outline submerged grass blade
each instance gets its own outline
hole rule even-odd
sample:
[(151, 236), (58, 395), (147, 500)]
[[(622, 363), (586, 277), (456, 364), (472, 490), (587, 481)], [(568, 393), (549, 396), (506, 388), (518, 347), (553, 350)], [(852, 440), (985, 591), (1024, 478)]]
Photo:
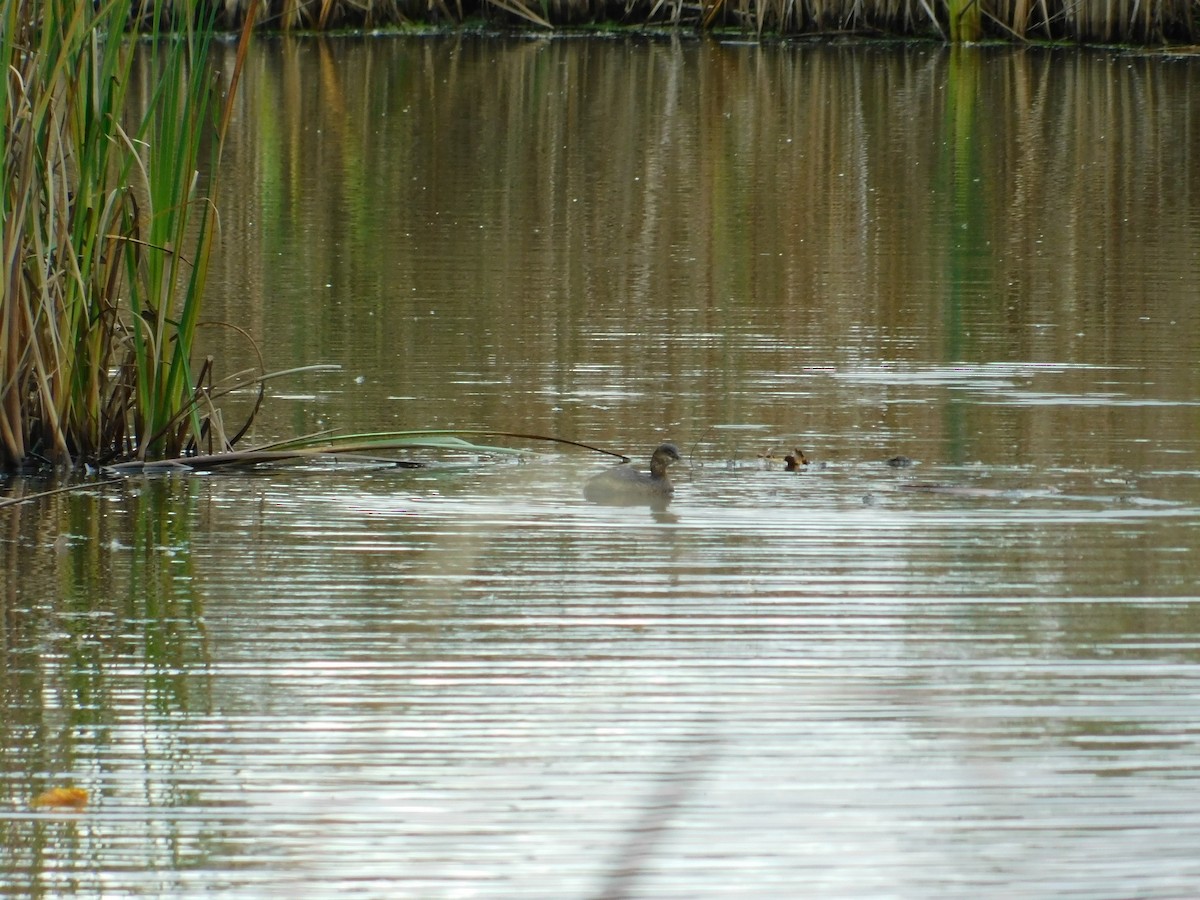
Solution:
[(392, 460), (373, 455), (389, 451), (428, 450), (496, 456), (521, 456), (533, 452), (512, 447), (477, 444), (463, 439), (460, 435), (499, 436), (569, 445), (628, 460), (624, 455), (569, 439), (523, 433), (480, 430), (455, 431), (445, 430), (431, 430), (332, 435), (326, 432), (246, 450), (180, 457), (155, 461), (133, 460), (103, 467), (106, 474), (134, 474), (159, 471), (205, 471), (251, 467), (269, 463), (284, 464), (327, 457), (366, 458), (373, 462), (395, 465), (422, 465), (408, 460)]
[[(442, 430), (419, 430), (337, 435), (331, 437), (323, 432), (318, 436), (321, 442), (330, 446), (340, 446), (344, 443), (360, 443), (376, 441), (394, 442), (396, 446), (415, 446), (452, 448), (454, 441), (462, 442), (460, 436), (502, 437), (539, 442), (555, 443), (579, 448), (628, 460), (624, 454), (565, 438), (531, 433), (481, 429), (446, 429)], [(278, 449), (308, 446), (309, 438), (298, 438), (294, 440), (274, 443), (270, 447)], [(513, 453), (512, 448), (487, 448), (489, 452), (501, 451)], [(478, 445), (468, 444), (471, 449), (479, 449)]]
[(59, 494), (79, 492), (122, 483), (120, 478), (108, 478), (103, 480), (77, 484), (68, 485), (58, 488), (38, 492), (20, 497), (0, 499), (0, 509), (31, 502), (42, 498)]

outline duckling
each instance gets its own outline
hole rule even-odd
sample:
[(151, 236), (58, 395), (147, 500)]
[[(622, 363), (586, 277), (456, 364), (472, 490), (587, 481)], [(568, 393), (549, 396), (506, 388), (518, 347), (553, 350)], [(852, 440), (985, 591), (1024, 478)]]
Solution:
[(793, 472), (801, 470), (802, 468), (811, 464), (803, 450), (796, 448), (792, 453), (785, 456), (785, 471)]

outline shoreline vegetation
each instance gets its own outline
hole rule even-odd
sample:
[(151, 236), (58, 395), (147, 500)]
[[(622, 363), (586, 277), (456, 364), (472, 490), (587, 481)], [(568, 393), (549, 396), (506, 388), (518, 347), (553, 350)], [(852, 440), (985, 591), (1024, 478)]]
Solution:
[[(475, 23), (492, 27), (546, 30), (565, 28), (659, 27), (719, 32), (753, 37), (858, 36), (926, 38), (953, 42), (1000, 41), (1052, 41), (1096, 44), (1185, 45), (1195, 41), (1200, 12), (1198, 0), (877, 0), (871, 3), (852, 0), (543, 0), (256, 0), (200, 0), (216, 13), (218, 28), (240, 30), (250, 16), (255, 16), (259, 30), (321, 32), (344, 29), (404, 28), (417, 26), (458, 27)], [(154, 22), (154, 14), (142, 15), (141, 26)], [(162, 0), (164, 12), (180, 4)]]
[(136, 0), (12, 0), (0, 17), (0, 57), (7, 76), (0, 81), (5, 129), (0, 164), (0, 242), (5, 262), (0, 289), (0, 471), (63, 470), (124, 459), (164, 458), (234, 444), (249, 426), (222, 422), (219, 399), (235, 392), (262, 392), (261, 371), (218, 378), (213, 360), (192, 360), (196, 331), (208, 325), (199, 315), (217, 221), (215, 208), (201, 189), (203, 170), (215, 176), (251, 28), (245, 28), (234, 72), (223, 86), (209, 64), (216, 18), (194, 6), (184, 28), (169, 40), (151, 41), (143, 54), (133, 41), (111, 38), (126, 31)]

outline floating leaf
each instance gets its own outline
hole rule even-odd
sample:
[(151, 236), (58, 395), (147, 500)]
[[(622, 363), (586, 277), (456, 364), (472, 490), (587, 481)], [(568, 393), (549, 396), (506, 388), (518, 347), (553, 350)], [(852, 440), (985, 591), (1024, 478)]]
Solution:
[(89, 797), (88, 792), (84, 789), (73, 787), (60, 787), (47, 790), (40, 794), (31, 801), (31, 808), (64, 808), (81, 809), (87, 804)]

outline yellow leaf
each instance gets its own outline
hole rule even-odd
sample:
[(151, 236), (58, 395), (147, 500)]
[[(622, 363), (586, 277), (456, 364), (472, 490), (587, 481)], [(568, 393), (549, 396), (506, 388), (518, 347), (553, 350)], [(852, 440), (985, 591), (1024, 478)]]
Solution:
[(36, 808), (52, 807), (81, 809), (87, 804), (89, 797), (88, 792), (84, 789), (72, 787), (60, 787), (46, 790), (31, 801), (31, 807)]

